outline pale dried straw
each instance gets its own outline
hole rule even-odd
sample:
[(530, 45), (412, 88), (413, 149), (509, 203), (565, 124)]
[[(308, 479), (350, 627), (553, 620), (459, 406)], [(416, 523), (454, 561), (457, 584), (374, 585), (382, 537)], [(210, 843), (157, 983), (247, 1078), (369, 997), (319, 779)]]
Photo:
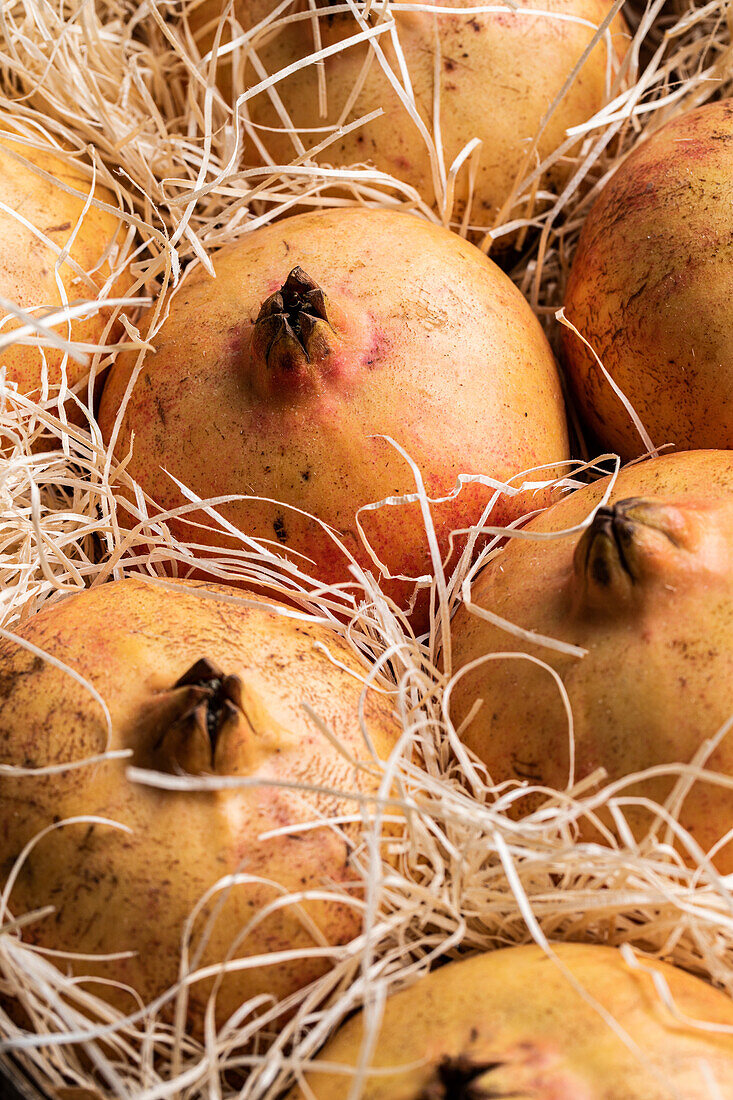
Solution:
[[(51, 318), (2, 307), (27, 325), (24, 338), (88, 359), (91, 373), (76, 402), (84, 427), (69, 423), (67, 387), (33, 402), (4, 381), (0, 395), (0, 566), (3, 637), (41, 608), (87, 586), (135, 572), (168, 587), (203, 560), (214, 576), (261, 584), (291, 600), (290, 614), (318, 620), (346, 638), (362, 661), (364, 685), (392, 694), (404, 735), (389, 761), (379, 765), (380, 798), (354, 798), (349, 824), (362, 826), (354, 861), (363, 871), (366, 890), (348, 901), (364, 913), (363, 935), (344, 947), (313, 946), (334, 963), (329, 974), (289, 1000), (290, 1020), (276, 1023), (282, 1004), (248, 1003), (217, 1033), (212, 993), (203, 1043), (183, 1031), (186, 990), (201, 975), (190, 927), (183, 931), (180, 984), (126, 1019), (65, 971), (64, 956), (23, 942), (23, 928), (43, 914), (15, 915), (7, 888), (0, 917), (0, 992), (18, 999), (32, 1025), (28, 1032), (0, 1008), (3, 1044), (49, 1092), (72, 1085), (107, 1098), (274, 1098), (302, 1075), (327, 1036), (354, 1007), (367, 1011), (367, 1045), (348, 1094), (356, 1097), (387, 993), (413, 982), (441, 957), (521, 942), (581, 939), (614, 944), (676, 962), (733, 993), (733, 895), (708, 858), (677, 823), (680, 805), (692, 781), (731, 782), (705, 772), (706, 761), (724, 727), (688, 765), (652, 770), (678, 777), (643, 841), (634, 841), (626, 822), (635, 775), (609, 785), (601, 772), (560, 791), (544, 790), (542, 807), (518, 820), (509, 815), (538, 788), (491, 781), (484, 767), (467, 752), (450, 720), (451, 611), (463, 597), (470, 603), (471, 553), (482, 536), (481, 562), (496, 552), (501, 536), (528, 537), (526, 532), (486, 527), (488, 508), (454, 574), (446, 576), (433, 538), (433, 575), (418, 582), (432, 591), (433, 613), (428, 638), (416, 639), (405, 617), (380, 591), (375, 576), (352, 561), (352, 584), (322, 587), (307, 562), (285, 563), (274, 548), (233, 529), (216, 512), (221, 500), (204, 502), (208, 523), (239, 540), (237, 551), (217, 552), (199, 544), (193, 521), (188, 542), (171, 533), (169, 521), (126, 472), (127, 457), (112, 454), (87, 408), (94, 377), (108, 366), (115, 349), (74, 347)], [(297, 154), (290, 165), (276, 165), (267, 154), (267, 132), (253, 127), (246, 110), (254, 89), (241, 86), (245, 54), (289, 123), (276, 89), (282, 74), (267, 74), (258, 59), (257, 44), (300, 15), (284, 0), (260, 26), (245, 34), (229, 9), (223, 17), (229, 31), (205, 58), (198, 55), (188, 21), (195, 3), (14, 1), (0, 6), (1, 116), (31, 143), (49, 144), (87, 167), (90, 195), (94, 178), (114, 190), (128, 235), (122, 258), (135, 277), (129, 298), (141, 303), (176, 287), (195, 264), (210, 267), (215, 250), (294, 208), (351, 204), (409, 210), (490, 246), (498, 237), (519, 233), (525, 249), (511, 273), (555, 339), (567, 270), (584, 216), (599, 188), (641, 138), (678, 112), (731, 90), (730, 14), (723, 0), (688, 8), (674, 0), (625, 5), (635, 38), (621, 71), (608, 71), (608, 106), (574, 132), (543, 166), (532, 155), (490, 233), (471, 223), (470, 205), (454, 215), (455, 181), (476, 168), (473, 143), (448, 165), (440, 141), (438, 102), (430, 125), (418, 116), (390, 4), (343, 4), (354, 17), (354, 38), (370, 42), (371, 63), (382, 65), (429, 150), (438, 209), (430, 209), (412, 188), (368, 166), (345, 168), (315, 165), (309, 156), (327, 150), (336, 135), (322, 128), (293, 138)], [(158, 307), (141, 333), (128, 299), (112, 309), (124, 318), (124, 345), (145, 349), (164, 318)], [(194, 789), (244, 785), (243, 779), (192, 779), (129, 771), (132, 782)], [(560, 195), (548, 191), (543, 172), (561, 156), (573, 169)], [(543, 482), (547, 472), (531, 470), (506, 487), (481, 470), (478, 476), (496, 493)], [(232, 64), (233, 102), (225, 103), (214, 83), (222, 59)], [(265, 167), (242, 162), (242, 129), (260, 150)], [(607, 843), (574, 843), (581, 821), (590, 821)], [(430, 502), (414, 465), (415, 494), (431, 534)], [(563, 479), (568, 489), (593, 473), (575, 463)], [(392, 73), (380, 43), (388, 34), (398, 66)], [(224, 960), (220, 971), (274, 960)], [(189, 492), (179, 515), (201, 510), (202, 504)], [(318, 65), (324, 53), (316, 33), (314, 54), (300, 63)], [(602, 807), (615, 820), (615, 835), (598, 817)], [(216, 893), (234, 888), (242, 876), (217, 884)], [(298, 907), (299, 894), (274, 903)]]

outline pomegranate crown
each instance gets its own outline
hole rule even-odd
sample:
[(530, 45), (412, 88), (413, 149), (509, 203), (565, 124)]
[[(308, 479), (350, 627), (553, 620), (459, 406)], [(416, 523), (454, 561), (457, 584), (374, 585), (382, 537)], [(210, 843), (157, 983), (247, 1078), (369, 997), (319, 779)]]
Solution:
[(291, 270), (281, 288), (269, 296), (262, 304), (254, 324), (252, 341), (253, 363), (253, 382), (255, 389), (268, 396), (281, 391), (285, 386), (315, 384), (321, 372), (316, 368), (325, 361), (337, 343), (337, 334), (333, 322), (332, 309), (324, 291), (301, 267), (297, 266)]
[(204, 658), (195, 662), (176, 682), (171, 690), (158, 697), (157, 704), (163, 730), (154, 747), (156, 757), (166, 770), (183, 771), (193, 774), (201, 774), (217, 770), (217, 751), (221, 741), (243, 721), (242, 702), (242, 684), (238, 676), (226, 675), (210, 660)]
[(599, 507), (593, 520), (576, 545), (574, 557), (575, 590), (583, 593), (582, 605), (613, 613), (630, 600), (642, 599), (645, 593), (657, 581), (665, 581), (682, 565), (688, 573), (695, 563), (700, 567), (704, 557), (700, 550), (705, 528), (695, 507), (684, 501), (678, 503), (634, 497)]
[(273, 340), (283, 335), (299, 343), (306, 358), (310, 361), (308, 345), (315, 327), (319, 320), (328, 322), (325, 293), (300, 266), (296, 266), (290, 272), (281, 289), (268, 297), (262, 304), (257, 319), (256, 324), (267, 328), (267, 332), (272, 332)]
[(493, 1096), (506, 1095), (494, 1091), (484, 1083), (486, 1076), (503, 1065), (501, 1061), (477, 1062), (465, 1054), (455, 1057), (444, 1057), (436, 1068), (434, 1077), (422, 1091), (418, 1100), (489, 1100)]
[(145, 763), (165, 772), (195, 775), (218, 774), (253, 774), (271, 757), (280, 753), (293, 741), (293, 734), (280, 723), (254, 685), (236, 675), (226, 674), (211, 660), (205, 657), (196, 661), (169, 689), (154, 693), (141, 717), (142, 728), (149, 734), (144, 739)]

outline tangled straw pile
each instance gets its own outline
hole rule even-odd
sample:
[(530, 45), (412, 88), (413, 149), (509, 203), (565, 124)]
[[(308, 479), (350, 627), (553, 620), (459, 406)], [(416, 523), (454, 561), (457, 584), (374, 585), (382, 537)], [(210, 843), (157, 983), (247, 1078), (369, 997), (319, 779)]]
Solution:
[[(625, 786), (606, 787), (600, 774), (561, 794), (549, 792), (543, 808), (517, 822), (506, 813), (522, 793), (511, 785), (492, 787), (484, 769), (468, 757), (449, 720), (450, 609), (459, 598), (467, 564), (445, 579), (438, 561), (432, 583), (437, 611), (429, 638), (418, 641), (370, 576), (355, 569), (352, 590), (317, 590), (317, 580), (242, 534), (240, 551), (216, 555), (198, 545), (194, 526), (187, 543), (173, 537), (166, 521), (104, 446), (97, 425), (87, 412), (81, 428), (69, 423), (62, 394), (34, 404), (3, 380), (0, 384), (0, 594), (4, 635), (46, 603), (88, 585), (142, 569), (156, 584), (207, 557), (207, 569), (223, 579), (241, 577), (289, 594), (304, 614), (331, 623), (364, 659), (364, 673), (392, 694), (406, 734), (383, 776), (383, 807), (370, 813), (355, 803), (354, 817), (363, 824), (364, 932), (359, 940), (336, 950), (334, 971), (293, 999), (291, 1021), (273, 1030), (274, 1007), (198, 1044), (163, 1019), (154, 1004), (125, 1020), (64, 971), (64, 959), (26, 944), (5, 897), (0, 904), (0, 1033), (32, 1076), (55, 1097), (161, 1100), (166, 1097), (274, 1098), (300, 1074), (327, 1034), (353, 1009), (365, 1002), (374, 1027), (385, 995), (423, 972), (440, 956), (534, 939), (588, 939), (635, 948), (681, 964), (733, 992), (733, 895), (709, 865), (684, 866), (674, 848), (675, 809), (696, 768), (680, 768), (679, 784), (643, 843), (615, 847), (573, 843), (577, 822), (605, 805), (622, 821)], [(134, 277), (130, 297), (142, 302), (175, 285), (195, 263), (208, 266), (214, 250), (295, 207), (351, 203), (409, 209), (469, 234), (470, 216), (454, 222), (449, 186), (439, 212), (428, 209), (406, 185), (366, 166), (345, 170), (315, 167), (305, 154), (290, 166), (249, 167), (242, 159), (242, 132), (248, 129), (247, 91), (236, 83), (244, 54), (290, 16), (287, 0), (247, 37), (228, 11), (226, 45), (200, 57), (189, 26), (197, 0), (9, 0), (0, 7), (0, 126), (13, 125), (29, 142), (53, 144), (115, 192), (130, 235), (126, 263)], [(511, 273), (555, 338), (566, 273), (584, 214), (601, 185), (639, 139), (678, 112), (733, 91), (730, 15), (725, 0), (689, 7), (681, 0), (630, 1), (624, 9), (635, 36), (609, 106), (567, 138), (574, 171), (560, 195), (536, 190), (540, 169), (530, 165), (500, 221), (480, 243), (519, 229), (523, 251), (511, 254)], [(379, 838), (384, 821), (399, 808), (409, 827), (384, 864)], [(214, 76), (224, 54), (232, 61), (236, 111), (217, 93)], [(135, 328), (136, 310), (128, 304), (114, 307), (125, 319), (125, 344), (143, 347), (155, 334)], [(92, 378), (104, 369), (115, 349), (102, 348), (88, 357)], [(220, 784), (137, 773), (141, 783)], [(48, 323), (36, 317), (28, 329), (33, 339), (50, 340)], [(26, 1013), (21, 1026), (2, 994), (17, 998)], [(429, 504), (416, 472), (416, 494), (429, 524)], [(326, 148), (333, 135), (318, 134), (318, 148)], [(568, 483), (589, 472), (569, 470)], [(340, 10), (366, 7), (346, 0)], [(267, 134), (256, 135), (266, 153)]]

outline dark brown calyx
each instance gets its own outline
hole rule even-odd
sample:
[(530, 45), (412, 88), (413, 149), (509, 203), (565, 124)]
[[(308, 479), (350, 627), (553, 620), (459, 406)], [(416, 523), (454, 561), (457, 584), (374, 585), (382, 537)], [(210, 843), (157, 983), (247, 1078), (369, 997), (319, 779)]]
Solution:
[(499, 1068), (503, 1064), (499, 1062), (478, 1063), (465, 1054), (454, 1058), (445, 1057), (436, 1068), (434, 1078), (419, 1095), (418, 1100), (497, 1100), (501, 1097), (519, 1096), (519, 1094), (493, 1090), (479, 1079)]
[(636, 498), (630, 498), (611, 505), (603, 506), (598, 509), (592, 522), (581, 538), (576, 549), (576, 564), (580, 564), (584, 573), (600, 586), (605, 587), (610, 585), (616, 572), (621, 569), (633, 584), (636, 580), (629, 555), (637, 525), (632, 514), (633, 507), (641, 502)]
[(225, 675), (207, 658), (199, 660), (178, 679), (171, 690), (156, 697), (155, 712), (161, 731), (153, 750), (157, 765), (168, 771), (202, 774), (217, 771), (218, 750), (223, 741), (236, 732), (245, 719), (242, 709), (242, 684), (237, 676)]
[(574, 557), (574, 568), (576, 580), (584, 594), (583, 605), (613, 610), (621, 602), (638, 598), (654, 578), (663, 579), (671, 570), (675, 558), (689, 562), (694, 547), (689, 509), (659, 501), (630, 498), (599, 508), (592, 522), (577, 544)]
[(307, 367), (328, 354), (334, 342), (335, 333), (330, 316), (329, 304), (324, 291), (298, 266), (292, 269), (282, 287), (263, 302), (254, 326), (253, 349), (255, 360), (265, 364), (270, 372), (308, 374)]

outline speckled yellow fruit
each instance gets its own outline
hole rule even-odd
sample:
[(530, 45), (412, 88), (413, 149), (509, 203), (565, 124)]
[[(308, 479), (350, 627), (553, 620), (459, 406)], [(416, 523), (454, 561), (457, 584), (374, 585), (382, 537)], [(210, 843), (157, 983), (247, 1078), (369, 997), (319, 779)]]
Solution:
[[(408, 214), (354, 210), (302, 214), (256, 231), (215, 256), (216, 280), (199, 269), (170, 300), (167, 319), (144, 362), (123, 417), (116, 449), (125, 454), (135, 433), (129, 471), (164, 509), (184, 502), (167, 471), (204, 498), (236, 493), (259, 495), (277, 502), (241, 500), (220, 507), (222, 514), (246, 534), (270, 540), (285, 553), (300, 552), (300, 566), (325, 583), (350, 582), (349, 561), (322, 527), (278, 503), (294, 506), (331, 524), (360, 563), (375, 570), (360, 541), (355, 515), (364, 504), (416, 491), (411, 467), (385, 437), (396, 440), (419, 465), (430, 497), (449, 495), (461, 473), (482, 473), (502, 480), (538, 464), (562, 462), (568, 455), (565, 415), (555, 362), (539, 323), (517, 288), (481, 251), (447, 231)], [(375, 552), (391, 573), (417, 577), (433, 572), (430, 554), (418, 503), (361, 513), (361, 523)], [(476, 523), (493, 490), (469, 483), (457, 498), (432, 506), (441, 554), (448, 555), (450, 531)], [(99, 420), (108, 440), (136, 360), (132, 354), (119, 357), (104, 388)], [(493, 512), (495, 522), (507, 522), (546, 502), (547, 494), (526, 493), (500, 498)], [(223, 543), (223, 536), (177, 524), (181, 537)], [(413, 586), (387, 585), (387, 591), (403, 600)]]
[[(570, 771), (568, 724), (559, 689), (547, 669), (522, 659), (480, 660), (491, 653), (523, 652), (543, 661), (561, 676), (574, 714), (576, 781), (603, 767), (612, 781), (653, 766), (690, 762), (705, 740), (712, 737), (731, 716), (733, 672), (733, 455), (729, 452), (688, 452), (643, 463), (620, 473), (611, 506), (604, 508), (581, 538), (577, 534), (541, 542), (515, 540), (487, 566), (473, 586), (472, 602), (526, 629), (586, 649), (586, 656), (570, 656), (520, 639), (461, 608), (454, 621), (453, 650), (456, 671), (479, 659), (482, 663), (456, 680), (450, 712), (457, 726), (479, 698), (484, 704), (462, 734), (467, 745), (487, 764), (494, 781), (515, 780), (562, 789), (568, 784)], [(698, 781), (685, 799), (678, 816), (703, 850), (709, 850), (733, 825), (733, 793), (726, 787)], [(579, 491), (526, 526), (529, 532), (561, 531), (581, 523), (599, 501), (606, 482)], [(674, 777), (662, 776), (629, 786), (626, 792), (663, 802), (672, 789)], [(733, 775), (733, 736), (727, 735), (706, 762), (710, 770)], [(644, 808), (627, 806), (624, 811), (635, 834), (642, 836), (651, 821)], [(722, 871), (733, 871), (733, 845), (726, 845), (714, 858)], [(537, 793), (520, 801), (522, 810), (536, 806), (543, 796)]]
[[(526, 0), (505, 9), (482, 13), (471, 10), (469, 3), (451, 0), (446, 6), (456, 11), (433, 14), (424, 4), (410, 1), (393, 13), (407, 72), (422, 123), (435, 141), (435, 99), (437, 91), (445, 172), (465, 146), (475, 138), (481, 139), (470, 221), (472, 226), (489, 229), (517, 183), (563, 144), (568, 129), (589, 119), (603, 106), (629, 39), (621, 18), (612, 23), (610, 35), (593, 50), (549, 117), (548, 113), (611, 7), (607, 0)], [(429, 205), (439, 197), (427, 143), (374, 55), (357, 99), (346, 109), (371, 51), (363, 42), (328, 57), (322, 65), (328, 102), (325, 116), (320, 113), (318, 69), (312, 65), (276, 84), (276, 93), (300, 134), (301, 147), (283, 132), (260, 131), (260, 137), (276, 164), (287, 163), (325, 138), (320, 128), (351, 122), (381, 108), (383, 115), (332, 142), (316, 158), (318, 163), (338, 166), (369, 163), (415, 188)], [(260, 61), (271, 75), (315, 51), (315, 18), (310, 14), (255, 42)], [(323, 49), (362, 32), (352, 13), (334, 14), (324, 5), (317, 27)], [(267, 91), (247, 101), (248, 113), (257, 124), (282, 130), (283, 122)], [(236, 13), (246, 30), (257, 24), (275, 4), (239, 2)], [(197, 12), (203, 48), (211, 45), (211, 21), (223, 9), (220, 0), (212, 0)], [(374, 39), (395, 74), (402, 74), (389, 31)], [(567, 161), (550, 168), (540, 186), (556, 187), (567, 176)], [(468, 173), (464, 167), (458, 181), (454, 215), (461, 215), (468, 190)], [(248, 66), (240, 86), (249, 88), (262, 78)], [(231, 72), (223, 58), (222, 88), (229, 97)], [(373, 28), (380, 22), (381, 11), (375, 8), (367, 22)], [(521, 204), (503, 217), (507, 221), (522, 214)], [(307, 4), (295, 4), (286, 12), (309, 11)]]
[[(35, 315), (42, 307), (57, 308), (63, 305), (55, 270), (59, 254), (38, 237), (39, 231), (62, 251), (74, 235), (69, 258), (60, 266), (58, 274), (69, 302), (96, 298), (114, 268), (115, 260), (124, 235), (118, 218), (91, 205), (75, 237), (74, 233), (90, 187), (90, 179), (84, 172), (58, 156), (0, 135), (0, 201), (34, 227), (30, 228), (7, 210), (0, 210), (0, 296)], [(7, 382), (15, 383), (21, 393), (38, 397), (42, 391), (44, 354), (47, 367), (49, 396), (53, 397), (61, 381), (63, 351), (18, 344), (0, 350), (0, 366), (5, 368)], [(59, 335), (79, 343), (100, 344), (109, 321), (110, 309), (104, 309), (55, 328)], [(68, 358), (66, 365), (66, 381), (71, 389), (88, 374), (88, 368)], [(129, 286), (129, 276), (121, 274), (113, 287), (111, 297), (123, 295)], [(116, 199), (106, 188), (96, 187), (95, 198), (116, 207)], [(3, 323), (2, 333), (9, 332), (21, 322)], [(58, 184), (64, 184), (82, 194), (81, 198), (70, 194)], [(56, 183), (43, 178), (34, 168), (53, 176)], [(20, 156), (31, 163), (31, 168), (16, 159)], [(78, 267), (88, 274), (88, 281), (79, 274)], [(111, 244), (112, 252), (99, 264)], [(111, 334), (113, 340), (120, 334), (115, 328)]]
[[(535, 945), (504, 949), (446, 965), (388, 1000), (370, 1065), (375, 1072), (368, 1074), (360, 1100), (488, 1100), (492, 1097), (514, 1097), (531, 1100), (705, 1100), (714, 1094), (724, 1100), (733, 1099), (733, 1038), (722, 1029), (733, 1026), (733, 1003), (726, 995), (674, 966), (644, 959), (639, 963), (665, 983), (680, 1014), (721, 1027), (705, 1032), (683, 1024), (664, 1005), (649, 974), (630, 966), (615, 948), (575, 944), (554, 944), (557, 960), (603, 1011), (611, 1015), (626, 1038), (626, 1043), (580, 994), (560, 967)], [(321, 1052), (322, 1061), (347, 1067), (356, 1065), (363, 1037), (362, 1015), (349, 1020)], [(293, 1089), (288, 1100), (343, 1100), (349, 1076), (315, 1069), (307, 1074), (307, 1090)]]
[[(679, 448), (733, 448), (733, 325), (729, 317), (733, 288), (733, 100), (703, 106), (674, 120), (637, 147), (602, 191), (585, 222), (566, 292), (565, 314), (591, 344), (607, 370), (634, 407), (655, 445), (672, 444)], [(564, 331), (564, 350), (570, 377), (582, 414), (603, 443), (627, 460), (646, 450), (629, 416), (582, 342), (572, 332)]]
[[(346, 900), (314, 900), (265, 911), (287, 892), (340, 889), (358, 900), (360, 885), (349, 853), (361, 827), (299, 829), (303, 824), (359, 811), (356, 803), (338, 791), (372, 792), (377, 781), (350, 765), (347, 758), (372, 759), (358, 720), (359, 679), (336, 667), (319, 643), (350, 670), (360, 671), (351, 651), (332, 631), (279, 616), (273, 603), (247, 607), (232, 600), (233, 589), (189, 582), (175, 593), (141, 580), (130, 579), (101, 586), (42, 612), (23, 628), (20, 636), (72, 668), (94, 686), (109, 707), (113, 732), (108, 745), (102, 710), (79, 683), (14, 642), (0, 642), (0, 758), (4, 764), (38, 767), (76, 760), (110, 749), (132, 749), (132, 757), (49, 776), (3, 777), (0, 805), (0, 869), (5, 880), (23, 846), (40, 830), (63, 818), (93, 814), (122, 823), (129, 833), (100, 824), (69, 825), (51, 832), (31, 851), (11, 892), (10, 907), (16, 915), (50, 904), (55, 914), (24, 929), (24, 936), (48, 947), (92, 953), (135, 951), (131, 959), (77, 964), (76, 970), (126, 983), (146, 1001), (164, 992), (177, 979), (184, 922), (201, 898), (205, 903), (195, 924), (191, 957), (203, 966), (272, 951), (313, 951), (313, 956), (240, 970), (225, 978), (217, 996), (216, 1019), (220, 1023), (252, 997), (284, 998), (327, 970), (330, 946), (346, 943), (361, 931), (360, 911)], [(261, 785), (215, 792), (160, 791), (128, 780), (128, 764), (168, 774), (231, 775), (261, 780)], [(367, 693), (365, 720), (376, 754), (386, 758), (399, 735), (386, 696)], [(211, 980), (190, 987), (189, 1026), (199, 1034)], [(342, 755), (303, 711), (303, 703), (313, 708), (345, 747)], [(239, 872), (260, 879), (205, 896), (220, 879)], [(131, 1012), (137, 1002), (105, 985), (93, 990)], [(271, 781), (323, 786), (323, 793), (272, 787)], [(207, 944), (201, 938), (210, 915), (216, 914)]]

